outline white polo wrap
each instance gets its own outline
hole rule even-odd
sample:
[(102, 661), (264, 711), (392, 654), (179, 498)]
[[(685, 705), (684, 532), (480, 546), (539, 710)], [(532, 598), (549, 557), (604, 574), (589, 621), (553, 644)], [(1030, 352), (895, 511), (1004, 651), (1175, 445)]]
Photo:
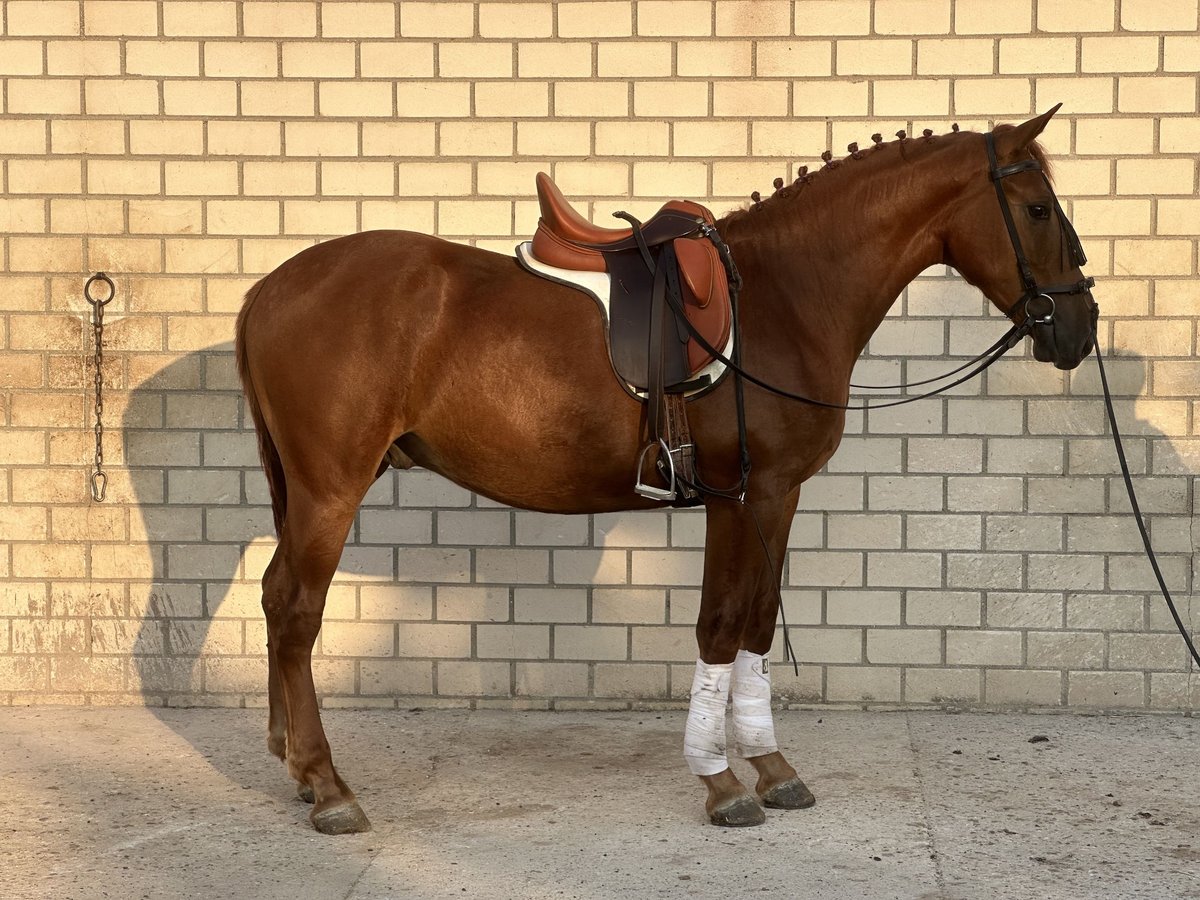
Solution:
[(684, 756), (691, 772), (696, 775), (713, 776), (728, 768), (725, 734), (725, 718), (734, 664), (708, 664), (698, 659), (690, 697), (689, 714), (685, 730)]
[(768, 660), (762, 655), (739, 650), (733, 665), (732, 682), (733, 732), (735, 753), (742, 758), (757, 757), (777, 751), (771, 704), (771, 685)]

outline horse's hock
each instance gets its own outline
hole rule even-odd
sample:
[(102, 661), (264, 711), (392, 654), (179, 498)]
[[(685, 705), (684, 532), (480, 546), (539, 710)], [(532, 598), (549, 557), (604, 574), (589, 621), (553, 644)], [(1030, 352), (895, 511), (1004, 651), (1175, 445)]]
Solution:
[[(785, 196), (766, 203), (803, 209), (826, 178), (852, 185), (882, 130), (884, 153), (920, 155), (927, 126), (935, 143), (1030, 116), (1065, 101), (1040, 138), (1054, 161), (1055, 186), (1087, 248), (1128, 449), (1167, 578), (1193, 628), (1198, 459), (1195, 192), (1196, 4), (1135, 2), (1007, 8), (974, 2), (522, 4), (326, 3), (10, 3), (5, 9), (4, 234), (3, 479), (0, 483), (0, 703), (266, 705), (268, 664), (259, 584), (275, 549), (271, 508), (230, 344), (242, 295), (261, 277), (316, 242), (376, 228), (403, 228), (506, 254), (537, 229), (533, 174), (542, 169), (599, 225), (619, 208), (645, 218), (671, 198), (697, 199), (720, 216), (782, 176)], [(798, 676), (772, 641), (775, 704), (1194, 710), (1200, 690), (1128, 523), (1091, 365), (1061, 374), (1021, 347), (978, 381), (910, 407), (849, 414), (838, 453), (805, 484), (778, 557)], [(420, 468), (387, 472), (368, 489), (329, 589), (312, 663), (321, 706), (594, 708), (686, 705), (694, 676), (706, 520), (697, 509), (546, 516), (495, 503)], [(854, 367), (856, 382), (917, 381), (963, 362), (1004, 330), (980, 293), (937, 264), (905, 288)], [(94, 345), (83, 283), (96, 270), (112, 276), (118, 295), (105, 311), (103, 393), (105, 501), (93, 502)], [(887, 217), (852, 232), (823, 219), (809, 243), (779, 247), (773, 257), (818, 266), (888, 237)], [(599, 331), (589, 302), (563, 293), (562, 344)], [(528, 370), (497, 354), (482, 385), (511, 384)], [(588, 465), (621, 423), (603, 421), (576, 452)], [(827, 366), (825, 345), (796, 341), (797, 366)], [(401, 389), (405, 371), (372, 372), (371, 395)], [(335, 316), (312, 322), (312, 337), (335, 344), (343, 334)], [(540, 398), (513, 394), (514, 420), (537, 415)], [(613, 377), (606, 368), (570, 376), (575, 387)], [(507, 460), (511, 469), (537, 470), (542, 452)]]

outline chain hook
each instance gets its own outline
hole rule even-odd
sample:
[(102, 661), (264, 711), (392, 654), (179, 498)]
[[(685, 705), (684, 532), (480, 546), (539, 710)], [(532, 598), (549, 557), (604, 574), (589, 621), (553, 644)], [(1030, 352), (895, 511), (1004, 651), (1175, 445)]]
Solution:
[(90, 480), (91, 484), (91, 495), (96, 502), (101, 502), (105, 499), (108, 477), (106, 473), (98, 469), (92, 475)]

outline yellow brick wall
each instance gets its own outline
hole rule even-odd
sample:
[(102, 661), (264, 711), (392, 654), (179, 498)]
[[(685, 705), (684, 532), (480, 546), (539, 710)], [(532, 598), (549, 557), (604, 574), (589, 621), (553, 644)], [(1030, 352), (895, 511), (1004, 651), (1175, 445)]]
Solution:
[[(1197, 0), (605, 0), (601, 2), (260, 2), (231, 0), (11, 0), (0, 5), (0, 342), (0, 703), (262, 704), (266, 670), (257, 581), (273, 547), (266, 493), (231, 361), (231, 328), (244, 289), (292, 254), (324, 238), (372, 228), (412, 228), (506, 252), (534, 228), (533, 173), (545, 169), (597, 219), (620, 207), (641, 215), (679, 194), (728, 210), (777, 177), (879, 131), (989, 127), (1065, 103), (1045, 135), (1062, 192), (1088, 248), (1129, 449), (1168, 579), (1196, 627), (1197, 473), (1200, 469), (1197, 71), (1200, 61)], [(802, 670), (777, 667), (777, 693), (793, 702), (1196, 708), (1200, 690), (1140, 556), (1107, 443), (1091, 365), (1063, 377), (1018, 356), (947, 398), (851, 420), (842, 450), (804, 492), (790, 548), (784, 595)], [(315, 667), (325, 705), (605, 705), (679, 703), (690, 684), (704, 523), (696, 511), (567, 518), (507, 510), (420, 471), (387, 474), (368, 495), (331, 592)], [(915, 282), (868, 348), (863, 370), (931, 375), (995, 336), (980, 296), (940, 270)], [(106, 315), (104, 378), (108, 499), (91, 502), (93, 345), (82, 281), (97, 269), (112, 274), (118, 292)]]

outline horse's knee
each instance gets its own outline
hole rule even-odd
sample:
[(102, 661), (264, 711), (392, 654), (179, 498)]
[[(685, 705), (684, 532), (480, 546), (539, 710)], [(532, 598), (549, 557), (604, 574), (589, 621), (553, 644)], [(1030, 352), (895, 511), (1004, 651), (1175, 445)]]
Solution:
[(700, 658), (709, 663), (731, 664), (740, 648), (742, 627), (744, 623), (745, 611), (729, 603), (707, 609), (703, 605), (697, 621), (696, 632)]

